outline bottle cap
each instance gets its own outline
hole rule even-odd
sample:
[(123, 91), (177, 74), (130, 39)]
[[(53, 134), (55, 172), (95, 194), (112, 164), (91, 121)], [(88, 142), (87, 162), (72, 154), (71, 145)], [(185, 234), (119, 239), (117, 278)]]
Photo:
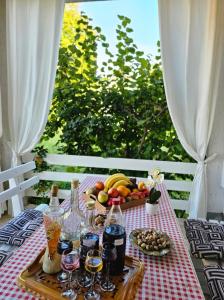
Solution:
[(112, 198), (112, 205), (120, 205), (120, 198)]
[(51, 188), (51, 194), (53, 197), (57, 197), (58, 193), (58, 185), (54, 184), (53, 184)]
[(73, 189), (78, 188), (79, 184), (79, 180), (75, 178), (73, 179), (72, 179), (71, 184), (72, 188), (75, 188)]

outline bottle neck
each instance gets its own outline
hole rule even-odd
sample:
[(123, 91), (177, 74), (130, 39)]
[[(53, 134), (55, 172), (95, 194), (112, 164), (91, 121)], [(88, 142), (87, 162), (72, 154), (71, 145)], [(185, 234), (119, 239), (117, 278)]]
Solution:
[(59, 201), (58, 196), (51, 196), (49, 204), (49, 207), (53, 208), (54, 207), (58, 207), (59, 205)]
[(71, 190), (71, 209), (72, 211), (77, 213), (80, 217), (84, 217), (83, 213), (80, 208), (79, 203), (79, 189), (78, 187), (74, 188), (72, 185)]
[(117, 212), (121, 214), (122, 216), (122, 212), (119, 204), (113, 204), (112, 206), (112, 210), (113, 212)]

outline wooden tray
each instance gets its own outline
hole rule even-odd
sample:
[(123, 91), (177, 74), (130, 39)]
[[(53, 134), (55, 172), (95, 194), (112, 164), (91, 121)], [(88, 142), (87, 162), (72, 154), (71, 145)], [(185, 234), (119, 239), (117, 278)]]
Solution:
[[(32, 263), (23, 271), (22, 271), (17, 279), (17, 285), (25, 289), (35, 295), (38, 299), (49, 300), (61, 300), (65, 299), (61, 295), (64, 285), (57, 281), (56, 275), (50, 275), (43, 272), (41, 259), (45, 251), (45, 248)], [(125, 271), (123, 275), (119, 276), (113, 276), (112, 280), (115, 284), (117, 288), (114, 292), (101, 292), (101, 300), (108, 300), (112, 299), (119, 300), (133, 300), (140, 285), (142, 281), (144, 273), (144, 267), (142, 262), (135, 258), (130, 257), (126, 255), (125, 262)], [(76, 298), (79, 300), (84, 299), (83, 294), (87, 289), (83, 289), (81, 294)], [(100, 287), (96, 286), (97, 290)]]
[[(132, 200), (128, 202), (124, 203), (120, 205), (122, 211), (131, 208), (141, 205), (145, 204), (146, 200), (147, 199), (139, 199), (137, 200)], [(106, 207), (104, 206), (96, 200), (95, 204), (95, 208), (101, 213), (104, 214), (108, 213), (111, 207)]]

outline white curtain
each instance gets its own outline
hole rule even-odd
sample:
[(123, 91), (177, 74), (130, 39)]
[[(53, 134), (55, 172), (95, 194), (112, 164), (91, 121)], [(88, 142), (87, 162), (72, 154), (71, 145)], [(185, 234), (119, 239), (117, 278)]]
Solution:
[(159, 6), (160, 37), (161, 43), (162, 62), (164, 71), (164, 78), (166, 94), (169, 111), (180, 141), (187, 152), (198, 162), (195, 176), (193, 184), (193, 190), (190, 196), (190, 205), (189, 212), (191, 218), (205, 218), (207, 213), (207, 185), (206, 166), (209, 161), (215, 158), (215, 154), (206, 157), (207, 149), (213, 125), (214, 118), (217, 99), (219, 95), (219, 88), (221, 84), (220, 67), (224, 59), (223, 51), (224, 47), (223, 37), (224, 19), (223, 13), (224, 9), (224, 1), (214, 0), (158, 0)]
[[(61, 29), (63, 17), (64, 1), (60, 0), (6, 0), (6, 28), (7, 74), (7, 99), (2, 99), (7, 106), (8, 112), (7, 121), (9, 130), (6, 130), (6, 136), (4, 133), (4, 139), (12, 151), (12, 167), (20, 163), (20, 156), (30, 151), (38, 142), (42, 134), (47, 121), (53, 90), (57, 63)], [(21, 200), (16, 210), (18, 211), (23, 208)]]
[[(0, 139), (2, 136), (2, 111), (1, 96), (1, 85), (0, 87)], [(0, 160), (1, 162), (1, 158)]]
[[(2, 113), (1, 98), (1, 85), (0, 88), (0, 140), (2, 136)], [(0, 203), (0, 218), (1, 216), (7, 209), (6, 203), (4, 202), (5, 203)], [(0, 183), (0, 192), (3, 191), (3, 186), (1, 182)], [(0, 152), (0, 173), (1, 171), (1, 150)], [(0, 151), (1, 149), (1, 143), (0, 145)]]

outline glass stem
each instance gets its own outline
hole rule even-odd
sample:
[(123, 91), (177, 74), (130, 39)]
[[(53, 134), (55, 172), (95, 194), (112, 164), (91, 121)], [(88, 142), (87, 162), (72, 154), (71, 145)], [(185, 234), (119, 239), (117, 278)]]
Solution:
[(69, 289), (72, 289), (71, 283), (72, 281), (72, 273), (73, 272), (69, 271)]
[(106, 265), (106, 279), (107, 287), (108, 289), (109, 279), (109, 274), (110, 266), (110, 262), (108, 261)]
[(93, 292), (95, 280), (95, 273), (92, 273), (92, 282), (90, 290), (91, 295)]

